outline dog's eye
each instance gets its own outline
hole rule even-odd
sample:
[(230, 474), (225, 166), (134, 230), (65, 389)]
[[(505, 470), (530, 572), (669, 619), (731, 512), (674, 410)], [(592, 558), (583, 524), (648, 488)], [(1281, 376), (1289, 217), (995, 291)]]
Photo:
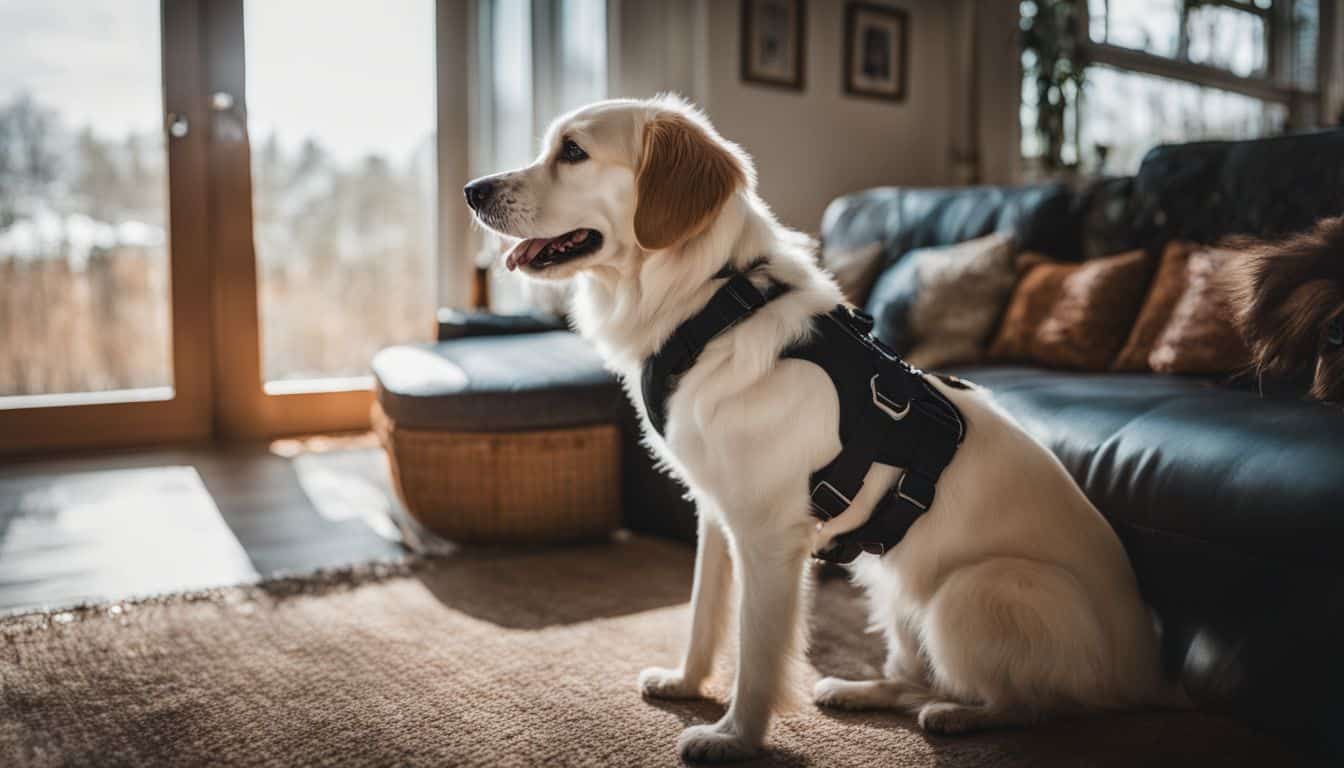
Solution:
[(560, 160), (567, 163), (576, 163), (581, 162), (589, 158), (588, 154), (576, 143), (573, 140), (565, 139), (562, 145), (559, 156)]

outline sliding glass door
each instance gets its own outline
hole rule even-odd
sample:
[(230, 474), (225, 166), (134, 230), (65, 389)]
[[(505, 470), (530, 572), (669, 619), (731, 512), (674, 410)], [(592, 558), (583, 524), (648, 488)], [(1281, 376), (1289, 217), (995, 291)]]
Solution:
[(437, 283), (436, 0), (61, 0), (0, 0), (0, 455), (68, 447), (157, 443), (218, 437), (247, 438), (365, 427), (371, 400), (367, 361), (384, 344), (431, 338)]

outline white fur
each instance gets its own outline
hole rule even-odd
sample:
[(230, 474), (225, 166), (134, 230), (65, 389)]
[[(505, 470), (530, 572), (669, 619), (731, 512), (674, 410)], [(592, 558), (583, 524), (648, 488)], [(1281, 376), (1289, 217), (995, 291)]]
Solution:
[[(748, 178), (699, 235), (665, 252), (643, 252), (633, 238), (634, 190), (643, 122), (666, 110), (696, 119), (713, 141), (723, 142), (704, 118), (678, 99), (603, 102), (559, 119), (537, 164), (499, 177), (527, 201), (500, 230), (515, 237), (554, 236), (578, 226), (597, 228), (606, 239), (600, 252), (534, 276), (576, 278), (574, 316), (578, 330), (597, 345), (641, 412), (640, 367), (681, 322), (699, 310), (721, 283), (711, 276), (727, 262), (743, 268), (759, 256), (770, 260), (751, 277), (763, 282), (769, 274), (792, 289), (710, 343), (669, 399), (666, 437), (657, 436), (644, 418), (647, 445), (688, 486), (697, 502), (700, 529), (688, 648), (678, 668), (645, 670), (638, 683), (645, 696), (698, 696), (726, 624), (731, 580), (740, 587), (739, 643), (731, 705), (719, 723), (689, 727), (679, 743), (687, 759), (737, 759), (757, 751), (784, 690), (788, 659), (802, 649), (808, 554), (821, 542), (808, 506), (806, 478), (838, 453), (838, 403), (829, 378), (811, 363), (779, 357), (779, 352), (809, 332), (812, 318), (843, 300), (833, 280), (815, 265), (811, 240), (780, 225), (756, 194), (748, 157), (730, 143)], [(939, 482), (935, 504), (886, 557), (860, 556), (852, 571), (870, 597), (872, 625), (885, 635), (890, 652), (882, 681), (820, 680), (815, 701), (827, 706), (896, 708), (917, 715), (924, 728), (945, 733), (1031, 721), (1055, 712), (1138, 706), (1171, 700), (1160, 680), (1156, 632), (1117, 537), (1059, 462), (979, 390), (949, 389), (934, 381), (967, 418), (968, 437)], [(547, 166), (561, 137), (578, 135), (594, 160), (553, 174)], [(877, 466), (851, 511), (852, 519), (865, 520), (873, 502), (899, 475), (899, 469)]]

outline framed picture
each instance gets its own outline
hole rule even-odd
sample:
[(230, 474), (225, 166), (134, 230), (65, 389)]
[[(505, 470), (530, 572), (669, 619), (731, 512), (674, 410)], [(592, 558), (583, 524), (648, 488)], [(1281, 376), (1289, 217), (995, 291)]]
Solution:
[(796, 90), (803, 89), (805, 0), (743, 0), (741, 23), (741, 77), (742, 81)]
[(846, 6), (844, 85), (845, 92), (853, 95), (899, 101), (906, 98), (906, 63), (908, 59), (908, 14), (901, 9), (859, 2), (851, 2)]

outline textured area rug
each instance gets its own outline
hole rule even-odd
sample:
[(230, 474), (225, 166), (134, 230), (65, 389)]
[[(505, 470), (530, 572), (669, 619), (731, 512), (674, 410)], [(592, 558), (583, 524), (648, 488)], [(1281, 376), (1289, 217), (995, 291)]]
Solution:
[[(299, 580), (15, 618), (0, 623), (0, 765), (304, 765), (657, 766), (677, 764), (674, 742), (683, 726), (715, 719), (724, 711), (718, 702), (663, 703), (642, 701), (633, 682), (643, 665), (674, 665), (684, 633), (693, 552), (679, 544), (631, 538), (609, 544), (518, 554), (467, 555), (406, 566), (363, 567)], [(948, 738), (926, 737), (909, 718), (887, 714), (830, 714), (807, 705), (777, 721), (759, 765), (868, 766), (1289, 765), (1303, 762), (1275, 740), (1213, 716), (1194, 713), (1133, 714), (1057, 722), (1030, 729)], [(880, 641), (864, 632), (862, 597), (844, 581), (829, 581), (815, 591), (813, 674), (873, 675), (881, 664)]]

